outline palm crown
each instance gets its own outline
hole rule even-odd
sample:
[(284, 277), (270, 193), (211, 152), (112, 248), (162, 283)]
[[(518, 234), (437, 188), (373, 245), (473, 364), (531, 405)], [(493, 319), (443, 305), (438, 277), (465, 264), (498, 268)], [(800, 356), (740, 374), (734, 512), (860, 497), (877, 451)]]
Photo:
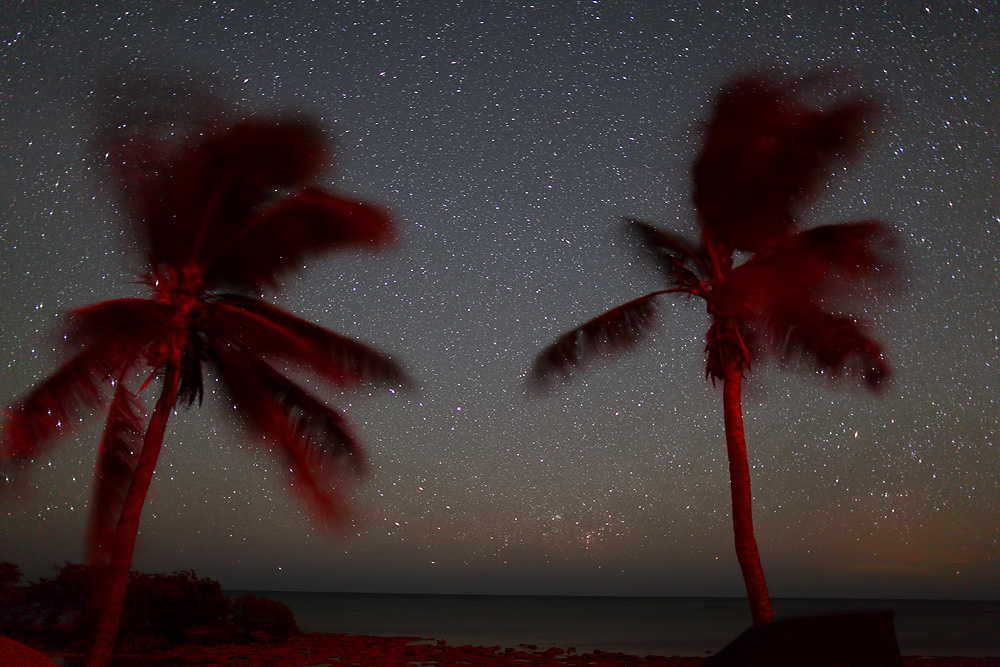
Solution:
[(65, 426), (77, 422), (79, 414), (105, 402), (109, 386), (114, 386), (106, 429), (99, 451), (91, 540), (97, 556), (105, 555), (140, 448), (142, 409), (136, 393), (126, 386), (140, 372), (146, 378), (142, 388), (158, 375), (169, 404), (201, 402), (205, 371), (213, 372), (232, 404), (253, 429), (275, 443), (296, 488), (326, 520), (339, 518), (341, 507), (334, 490), (319, 477), (345, 459), (359, 470), (362, 458), (358, 442), (342, 415), (287, 377), (285, 370), (304, 370), (334, 385), (348, 385), (362, 380), (405, 383), (403, 371), (390, 359), (371, 348), (291, 315), (249, 294), (276, 285), (280, 275), (301, 265), (304, 257), (352, 246), (377, 247), (392, 240), (391, 221), (380, 211), (306, 185), (323, 166), (325, 154), (319, 131), (306, 122), (262, 117), (219, 127), (170, 154), (161, 154), (153, 141), (110, 146), (120, 159), (118, 175), (139, 226), (140, 238), (149, 262), (142, 281), (150, 290), (150, 297), (114, 299), (72, 311), (67, 334), (76, 354), (12, 409), (1, 437), (8, 456), (32, 458)]
[[(846, 153), (872, 105), (863, 99), (850, 100), (827, 112), (811, 109), (795, 97), (797, 90), (762, 77), (750, 77), (733, 82), (720, 95), (699, 156), (693, 168), (694, 200), (702, 232), (699, 246), (642, 221), (626, 218), (627, 227), (651, 256), (671, 287), (636, 298), (562, 335), (538, 356), (532, 376), (537, 384), (599, 354), (633, 346), (655, 321), (657, 296), (672, 293), (690, 294), (705, 300), (712, 319), (706, 343), (706, 373), (714, 379), (722, 379), (727, 358), (747, 370), (752, 359), (764, 353), (764, 341), (774, 342), (783, 353), (800, 352), (812, 358), (819, 369), (834, 375), (854, 369), (874, 389), (891, 375), (881, 347), (856, 317), (828, 312), (822, 307), (844, 283), (887, 274), (892, 267), (890, 251), (895, 242), (891, 226), (877, 220), (854, 222), (797, 230), (796, 209), (815, 194), (833, 156)], [(735, 265), (736, 250), (753, 253), (745, 262)]]
[[(867, 100), (855, 98), (827, 110), (818, 110), (801, 101), (796, 86), (782, 86), (764, 77), (749, 77), (735, 81), (720, 94), (693, 172), (695, 205), (702, 234), (698, 247), (673, 234), (638, 220), (626, 220), (630, 232), (639, 237), (670, 286), (623, 304), (560, 336), (537, 356), (532, 376), (536, 385), (599, 354), (619, 351), (636, 343), (655, 321), (657, 297), (674, 292), (705, 299), (711, 320), (706, 339), (706, 375), (723, 383), (723, 405), (737, 557), (743, 573), (755, 625), (774, 619), (753, 529), (750, 478), (742, 416), (741, 381), (752, 360), (766, 351), (768, 340), (783, 354), (800, 353), (811, 358), (820, 370), (835, 375), (848, 371), (859, 372), (871, 389), (879, 386), (891, 374), (880, 347), (857, 318), (825, 309), (845, 284), (886, 274), (895, 237), (889, 225), (875, 220), (797, 230), (796, 210), (816, 192), (834, 156), (851, 152), (852, 143), (872, 106)], [(752, 253), (746, 261), (736, 264), (737, 251)]]

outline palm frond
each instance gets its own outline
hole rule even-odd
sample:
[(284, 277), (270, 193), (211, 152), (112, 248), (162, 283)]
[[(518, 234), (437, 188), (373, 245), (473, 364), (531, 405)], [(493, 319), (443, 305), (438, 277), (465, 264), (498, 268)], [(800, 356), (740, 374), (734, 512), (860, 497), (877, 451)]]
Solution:
[(635, 218), (624, 217), (623, 221), (638, 233), (639, 237), (649, 249), (659, 254), (667, 254), (683, 261), (691, 260), (700, 261), (695, 249), (679, 236), (650, 224)]
[(257, 214), (275, 195), (277, 189), (301, 186), (315, 176), (323, 165), (325, 150), (322, 134), (317, 126), (297, 119), (246, 119), (208, 138), (185, 156), (178, 166), (175, 177), (178, 199), (182, 204), (181, 215), (189, 217), (192, 260), (200, 266), (208, 267)]
[(208, 277), (211, 281), (244, 288), (257, 289), (275, 285), (280, 275), (301, 266), (306, 255), (318, 255), (346, 247), (378, 247), (391, 241), (393, 237), (392, 223), (388, 216), (378, 208), (339, 197), (317, 189), (308, 188), (257, 215), (244, 226), (234, 231), (210, 265)]
[(875, 275), (887, 280), (895, 269), (896, 261), (894, 255), (896, 237), (892, 228), (878, 220), (823, 226), (788, 235), (755, 254), (747, 261), (730, 272), (714, 291), (715, 310), (721, 315), (736, 317), (743, 321), (750, 321), (782, 309), (794, 308), (796, 303), (813, 303), (836, 292), (839, 285), (845, 293), (848, 281), (855, 281)]
[(205, 347), (206, 343), (203, 332), (198, 330), (188, 330), (180, 360), (180, 375), (177, 393), (177, 400), (180, 405), (191, 406), (196, 399), (200, 406), (203, 398), (203, 365), (206, 359)]
[(115, 531), (138, 457), (142, 436), (142, 407), (139, 399), (128, 390), (123, 382), (119, 380), (111, 403), (104, 433), (99, 447), (96, 466), (95, 483), (87, 541), (91, 562), (105, 564), (110, 561), (112, 538)]
[(754, 251), (793, 229), (795, 209), (815, 193), (828, 174), (833, 157), (849, 153), (864, 122), (873, 109), (871, 101), (857, 97), (849, 98), (829, 110), (814, 109), (795, 95), (795, 89), (761, 76), (752, 76), (736, 80), (720, 93), (702, 148), (694, 167), (694, 201), (706, 230), (712, 239), (730, 248)]
[(713, 293), (716, 318), (732, 318), (748, 326), (761, 325), (769, 332), (785, 355), (799, 353), (812, 359), (817, 368), (836, 376), (852, 368), (862, 375), (870, 387), (875, 387), (891, 374), (880, 345), (866, 335), (863, 327), (850, 317), (826, 312), (819, 305), (829, 300), (848, 303), (850, 283), (872, 276), (888, 279), (895, 267), (894, 248), (896, 240), (894, 230), (878, 220), (823, 226), (788, 235), (764, 248), (743, 264), (730, 271)]
[(365, 382), (387, 383), (406, 386), (410, 383), (404, 371), (391, 359), (373, 348), (292, 315), (257, 299), (240, 295), (226, 294), (215, 298), (205, 312), (205, 330), (211, 338), (228, 342), (251, 349), (264, 358), (291, 361), (342, 386)]
[(879, 220), (863, 221), (819, 226), (795, 234), (782, 241), (779, 247), (781, 255), (787, 257), (786, 263), (797, 267), (796, 274), (798, 280), (806, 280), (813, 284), (828, 282), (837, 278), (855, 280), (878, 274), (883, 281), (898, 269), (895, 251), (898, 245), (897, 235), (891, 226)]
[(543, 350), (536, 358), (530, 381), (534, 386), (543, 386), (555, 373), (567, 374), (575, 367), (600, 355), (619, 353), (632, 347), (642, 338), (656, 320), (656, 296), (676, 290), (666, 290), (654, 292), (625, 303), (598, 316), (559, 337), (554, 343)]
[(170, 170), (161, 147), (151, 142), (119, 148), (130, 154), (115, 156), (114, 172), (120, 188), (124, 211), (128, 214), (135, 227), (134, 232), (143, 251), (157, 264), (176, 261), (187, 241), (179, 238), (177, 233), (176, 212), (171, 210), (171, 197), (166, 188), (164, 172)]
[(123, 347), (131, 349), (145, 345), (161, 337), (168, 328), (171, 316), (170, 308), (163, 302), (151, 299), (125, 298), (109, 300), (73, 310), (68, 315), (67, 336), (71, 342), (84, 345), (102, 338), (113, 337), (122, 342)]
[(343, 470), (345, 462), (356, 471), (361, 471), (364, 461), (360, 445), (346, 421), (337, 411), (328, 407), (286, 378), (250, 351), (230, 345), (212, 343), (208, 353), (240, 416), (259, 434), (275, 443), (290, 472), (292, 485), (324, 520), (336, 522), (343, 519), (345, 510), (340, 494), (328, 483), (331, 476)]
[(221, 100), (206, 86), (192, 81), (189, 77), (137, 75), (133, 72), (121, 72), (119, 76), (110, 77), (99, 91), (102, 122), (92, 148), (109, 167), (123, 196), (124, 207), (137, 226), (143, 253), (148, 253), (157, 265), (176, 263), (190, 246), (191, 238), (177, 233), (179, 224), (170, 185), (179, 158), (205, 137), (213, 135), (226, 114)]
[(780, 310), (771, 314), (764, 322), (786, 357), (799, 354), (812, 361), (817, 369), (834, 377), (847, 373), (858, 373), (870, 389), (876, 390), (891, 377), (891, 370), (886, 360), (881, 345), (868, 336), (863, 325), (851, 317), (827, 313), (810, 303), (799, 303), (794, 307)]
[(206, 265), (218, 253), (218, 249), (282, 188), (301, 186), (315, 176), (323, 165), (325, 151), (323, 137), (315, 125), (297, 119), (251, 118), (226, 126), (205, 127), (203, 132), (191, 134), (180, 146), (173, 146), (171, 155), (157, 155), (139, 190), (142, 203), (139, 209), (149, 243), (150, 258), (154, 266)]
[(226, 179), (226, 175), (235, 172), (241, 176), (233, 181), (260, 192), (294, 186), (310, 180), (323, 168), (326, 154), (326, 143), (320, 128), (316, 123), (300, 118), (245, 118), (223, 131), (208, 137), (199, 148), (200, 157), (198, 165), (202, 177), (211, 177), (220, 182)]
[[(175, 333), (173, 329), (174, 307), (160, 300), (151, 299), (126, 298), (105, 301), (69, 312), (67, 336), (71, 342), (85, 344), (98, 337), (113, 338), (121, 350), (132, 349), (136, 358), (144, 351), (148, 353), (145, 361), (156, 365), (170, 353), (169, 342)], [(203, 342), (198, 332), (193, 330), (186, 333), (184, 348), (181, 352), (181, 378), (178, 393), (178, 401), (182, 404), (191, 405), (195, 399), (201, 400), (203, 386), (201, 365), (204, 359)], [(155, 279), (150, 279), (149, 285), (156, 288)]]
[(693, 292), (699, 290), (699, 284), (707, 275), (706, 263), (702, 256), (685, 241), (678, 236), (642, 221), (630, 218), (624, 218), (628, 231), (637, 238), (660, 270), (669, 281), (677, 286), (689, 288)]
[(109, 336), (93, 342), (68, 361), (23, 399), (11, 408), (0, 438), (5, 455), (16, 458), (28, 458), (36, 456), (42, 446), (58, 433), (75, 425), (84, 412), (102, 403), (106, 384), (113, 378), (119, 377), (125, 369), (135, 362), (139, 350)]

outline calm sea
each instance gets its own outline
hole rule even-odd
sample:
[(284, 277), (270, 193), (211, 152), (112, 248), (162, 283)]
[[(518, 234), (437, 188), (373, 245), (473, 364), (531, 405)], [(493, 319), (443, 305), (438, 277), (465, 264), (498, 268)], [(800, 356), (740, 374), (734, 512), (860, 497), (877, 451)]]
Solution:
[[(523, 643), (546, 647), (576, 647), (579, 653), (599, 649), (636, 655), (703, 656), (719, 650), (751, 623), (746, 600), (741, 598), (572, 597), (325, 593), (252, 591), (258, 595), (280, 600), (292, 609), (303, 631), (445, 639), (449, 644), (513, 647)], [(897, 639), (903, 655), (987, 657), (1000, 655), (1000, 602), (897, 600), (774, 599), (773, 604), (776, 617), (856, 611), (894, 610)], [(249, 591), (228, 591), (235, 596)]]

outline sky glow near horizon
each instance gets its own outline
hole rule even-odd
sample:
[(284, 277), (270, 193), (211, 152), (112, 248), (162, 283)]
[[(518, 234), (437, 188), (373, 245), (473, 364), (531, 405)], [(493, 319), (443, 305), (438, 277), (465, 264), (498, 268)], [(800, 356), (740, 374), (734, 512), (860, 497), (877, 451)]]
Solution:
[[(318, 184), (385, 207), (396, 221), (400, 242), (382, 255), (334, 254), (312, 263), (271, 300), (301, 317), (372, 344), (399, 359), (418, 385), (408, 392), (380, 388), (329, 393), (367, 445), (371, 473), (352, 492), (356, 521), (340, 535), (317, 528), (263, 448), (247, 442), (210, 390), (201, 409), (183, 410), (171, 420), (143, 518), (134, 567), (149, 571), (192, 569), (233, 589), (402, 592), (739, 596), (744, 594), (732, 543), (720, 390), (704, 380), (703, 344), (708, 321), (702, 301), (662, 298), (661, 323), (645, 343), (619, 361), (595, 365), (540, 397), (524, 391), (534, 356), (558, 335), (609, 308), (663, 286), (621, 232), (621, 216), (637, 217), (695, 238), (690, 169), (715, 97), (727, 80), (758, 68), (792, 76), (835, 65), (850, 70), (849, 82), (883, 102), (859, 160), (836, 169), (823, 193), (801, 216), (806, 225), (881, 217), (899, 230), (908, 271), (890, 295), (867, 300), (866, 311), (896, 373), (885, 396), (870, 396), (855, 379), (833, 381), (770, 361), (756, 364), (745, 385), (744, 414), (754, 490), (757, 539), (773, 596), (1000, 598), (999, 303), (998, 108), (1000, 10), (996, 3), (919, 4), (894, 12), (868, 1), (846, 9), (634, 2), (486, 3), (212, 3), (199, 10), (146, 2), (22, 4), (0, 16), (0, 277), (0, 401), (9, 404), (57, 367), (59, 313), (104, 299), (138, 295), (139, 257), (128, 244), (119, 203), (88, 150), (97, 123), (97, 86), (116, 71), (165, 71), (208, 83), (230, 105), (249, 112), (303, 111), (321, 121), (333, 145), (332, 166)], [(18, 561), (31, 579), (81, 555), (93, 465), (103, 417), (96, 416), (40, 457), (23, 485), (3, 484), (0, 559)]]

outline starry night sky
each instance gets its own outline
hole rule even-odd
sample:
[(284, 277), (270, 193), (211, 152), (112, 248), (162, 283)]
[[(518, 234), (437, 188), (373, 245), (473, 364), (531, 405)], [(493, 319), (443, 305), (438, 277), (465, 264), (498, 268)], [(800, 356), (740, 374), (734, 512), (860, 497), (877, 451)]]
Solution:
[[(871, 1), (805, 9), (796, 3), (649, 2), (85, 2), (7, 3), (0, 18), (0, 398), (7, 405), (54, 369), (61, 351), (56, 333), (65, 310), (109, 298), (139, 295), (140, 258), (123, 230), (125, 215), (91, 149), (96, 126), (104, 122), (97, 90), (123, 73), (166, 72), (208, 86), (229, 104), (247, 112), (301, 111), (320, 120), (335, 149), (334, 164), (318, 184), (385, 207), (398, 225), (399, 243), (387, 254), (331, 254), (290, 279), (274, 302), (305, 318), (375, 345), (400, 360), (419, 386), (412, 392), (366, 389), (328, 394), (358, 429), (373, 466), (352, 494), (356, 521), (340, 535), (317, 528), (263, 448), (248, 444), (216, 395), (172, 418), (143, 518), (134, 566), (147, 571), (195, 570), (232, 588), (333, 591), (742, 596), (743, 588), (732, 545), (721, 392), (704, 379), (703, 345), (708, 319), (702, 302), (665, 297), (656, 333), (627, 357), (591, 368), (542, 396), (525, 392), (533, 357), (560, 333), (618, 304), (664, 285), (622, 233), (621, 216), (641, 218), (695, 237), (690, 171), (715, 95), (730, 78), (758, 68), (793, 76), (830, 66), (851, 72), (843, 84), (879, 98), (884, 108), (859, 160), (835, 171), (822, 195), (801, 215), (806, 225), (872, 218), (889, 220), (900, 232), (907, 271), (892, 291), (864, 303), (897, 374), (885, 396), (869, 396), (856, 380), (835, 381), (770, 361), (756, 365), (745, 384), (744, 409), (761, 555), (773, 596), (1000, 598), (1000, 416), (998, 128), (1000, 124), (1000, 6), (995, 1), (910, 3), (902, 10)], [(80, 560), (101, 418), (94, 418), (39, 458), (24, 485), (3, 484), (0, 560), (14, 560), (33, 579), (63, 560)]]

